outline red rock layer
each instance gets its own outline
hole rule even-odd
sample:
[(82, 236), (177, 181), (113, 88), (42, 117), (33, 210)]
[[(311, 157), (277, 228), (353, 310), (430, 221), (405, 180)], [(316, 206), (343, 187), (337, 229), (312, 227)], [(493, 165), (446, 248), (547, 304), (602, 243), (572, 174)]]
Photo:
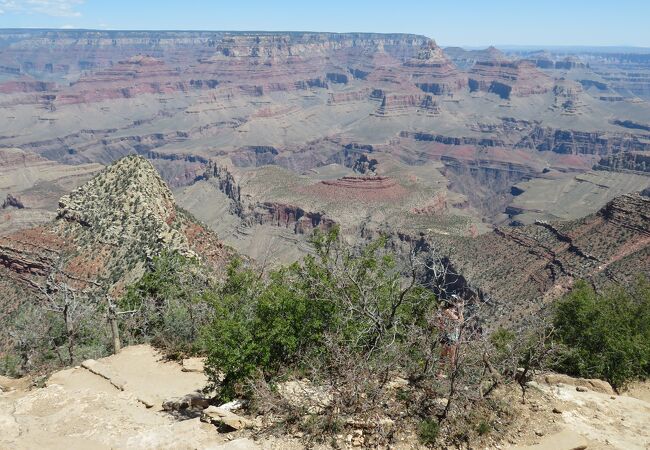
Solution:
[(337, 180), (327, 180), (309, 187), (304, 190), (325, 199), (339, 200), (343, 199), (375, 202), (380, 201), (392, 201), (403, 197), (407, 194), (407, 190), (398, 184), (396, 180), (386, 177), (344, 177)]
[(471, 91), (483, 91), (497, 94), (505, 99), (515, 96), (526, 96), (548, 92), (553, 86), (552, 79), (537, 69), (533, 63), (526, 61), (477, 61), (469, 74), (469, 86)]

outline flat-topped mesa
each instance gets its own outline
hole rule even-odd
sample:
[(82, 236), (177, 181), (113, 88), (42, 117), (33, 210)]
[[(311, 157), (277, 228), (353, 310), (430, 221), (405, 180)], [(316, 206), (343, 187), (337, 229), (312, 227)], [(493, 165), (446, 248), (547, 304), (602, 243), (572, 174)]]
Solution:
[(67, 76), (78, 75), (78, 81), (71, 84), (7, 85), (2, 89), (24, 93), (30, 90), (50, 94), (49, 104), (56, 106), (134, 97), (147, 94), (168, 95), (178, 92), (188, 93), (198, 89), (215, 89), (222, 84), (231, 88), (253, 86), (261, 94), (276, 91), (327, 89), (329, 85), (345, 85), (356, 79), (366, 80), (381, 86), (388, 84), (413, 88), (415, 83), (427, 93), (440, 94), (451, 92), (465, 85), (466, 81), (432, 40), (423, 36), (405, 34), (248, 32), (109, 32), (32, 30), (18, 32), (0, 31), (0, 41), (15, 41), (0, 53), (0, 66), (16, 69), (18, 74), (61, 73)]
[(528, 61), (512, 61), (494, 60), (492, 61), (477, 61), (471, 69), (468, 82), (470, 91), (482, 91), (496, 94), (504, 99), (508, 99), (512, 96), (526, 96), (545, 93), (553, 88), (553, 80), (548, 76), (536, 68), (534, 64)]
[(219, 38), (210, 43), (216, 54), (200, 62), (214, 62), (228, 58), (256, 58), (260, 60), (280, 61), (306, 57), (310, 58), (334, 52), (351, 50), (351, 53), (385, 52), (397, 57), (411, 56), (416, 53), (419, 46), (428, 44), (431, 40), (423, 36), (404, 34), (350, 33), (302, 33), (298, 32), (286, 33), (282, 32), (256, 33), (243, 32), (239, 33), (226, 32)]
[(322, 181), (322, 184), (329, 186), (333, 186), (341, 188), (350, 189), (378, 190), (385, 189), (391, 189), (398, 185), (397, 181), (389, 177), (377, 176), (369, 176), (357, 177), (347, 176), (336, 180), (328, 180)]
[(313, 185), (297, 189), (299, 192), (314, 195), (322, 199), (327, 200), (343, 201), (352, 200), (362, 202), (373, 202), (394, 201), (407, 195), (408, 191), (395, 180), (389, 177), (377, 176), (363, 176), (357, 177), (348, 176), (334, 180), (325, 180)]
[[(59, 70), (93, 69), (111, 67), (115, 61), (122, 60), (124, 55), (147, 54), (168, 62), (179, 60), (206, 63), (218, 62), (224, 59), (254, 58), (258, 63), (262, 61), (269, 62), (304, 58), (320, 58), (331, 52), (352, 50), (358, 54), (365, 53), (384, 52), (396, 58), (406, 58), (415, 56), (421, 46), (433, 42), (427, 37), (409, 34), (346, 33), (290, 32), (237, 32), (215, 31), (96, 31), (74, 30), (0, 30), (0, 41), (10, 42), (7, 53), (31, 58), (29, 67), (38, 70), (45, 70), (45, 66), (53, 68), (53, 60)], [(42, 48), (48, 50), (41, 55), (34, 55), (33, 50)], [(7, 62), (16, 63), (16, 59)]]
[(440, 113), (440, 108), (437, 102), (431, 94), (414, 93), (412, 94), (387, 94), (380, 90), (374, 90), (370, 98), (376, 98), (377, 95), (381, 95), (381, 103), (379, 107), (374, 113), (375, 116), (387, 117), (410, 114), (414, 112), (427, 115), (436, 115)]
[(394, 201), (407, 195), (408, 191), (392, 178), (380, 176), (362, 176), (356, 177), (348, 176), (334, 180), (325, 180), (313, 185), (295, 189), (302, 194), (312, 195), (325, 200), (339, 201), (351, 200), (362, 202), (373, 202)]
[(261, 224), (270, 224), (276, 226), (292, 229), (295, 234), (308, 234), (317, 229), (321, 231), (327, 231), (336, 226), (336, 223), (322, 212), (315, 212), (307, 211), (294, 205), (272, 202), (263, 202), (254, 206), (250, 217), (253, 222)]

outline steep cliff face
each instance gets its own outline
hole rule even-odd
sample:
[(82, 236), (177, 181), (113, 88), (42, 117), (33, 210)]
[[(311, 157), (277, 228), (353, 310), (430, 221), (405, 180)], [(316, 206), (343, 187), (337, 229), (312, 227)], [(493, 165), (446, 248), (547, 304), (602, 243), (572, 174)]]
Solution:
[[(603, 170), (622, 171), (629, 172), (650, 174), (650, 154), (634, 152), (620, 152), (601, 159), (595, 167), (596, 169)], [(650, 179), (648, 181), (650, 184)]]
[(524, 61), (496, 61), (477, 61), (469, 73), (469, 87), (471, 91), (483, 91), (496, 94), (504, 99), (508, 99), (512, 96), (528, 96), (548, 92), (552, 87), (553, 83), (550, 77), (541, 72), (531, 63)]
[(462, 146), (501, 147), (506, 147), (509, 145), (504, 141), (499, 139), (491, 138), (463, 137), (451, 136), (447, 136), (440, 134), (434, 134), (423, 132), (417, 132), (401, 131), (400, 137), (413, 139), (417, 141), (434, 142), (447, 145)]
[(243, 215), (244, 207), (241, 197), (241, 189), (230, 172), (225, 168), (211, 161), (207, 166), (203, 174), (200, 178), (208, 180), (210, 179), (214, 179), (218, 180), (218, 186), (221, 192), (222, 192), (231, 200), (232, 204), (231, 212), (241, 217)]
[(542, 175), (535, 168), (521, 163), (493, 160), (488, 157), (471, 159), (445, 155), (440, 158), (445, 165), (443, 172), (450, 181), (450, 188), (465, 195), (470, 205), (487, 217), (492, 217), (503, 212), (512, 198), (511, 188), (514, 184)]
[(440, 108), (437, 102), (431, 94), (421, 95), (423, 94), (387, 94), (382, 91), (377, 92), (373, 92), (373, 95), (381, 95), (381, 104), (374, 114), (383, 117), (387, 117), (412, 114), (413, 112), (430, 115), (436, 115), (440, 113)]
[(586, 279), (598, 285), (611, 281), (618, 282), (630, 281), (638, 274), (650, 275), (650, 198), (637, 194), (629, 194), (614, 199), (598, 212), (579, 220), (553, 223), (541, 222), (522, 227), (510, 228), (500, 228), (474, 239), (465, 239), (451, 244), (454, 250), (450, 257), (451, 262), (470, 285), (497, 306), (498, 313), (508, 320), (525, 320), (527, 315), (535, 312), (549, 301), (563, 295), (578, 279)]
[(282, 204), (270, 202), (258, 203), (249, 214), (249, 221), (253, 223), (264, 224), (268, 224), (290, 229), (297, 234), (311, 234), (314, 230), (327, 231), (334, 227), (336, 223), (322, 212), (313, 212), (305, 211), (301, 208), (293, 205)]
[(368, 155), (373, 153), (374, 149), (373, 145), (353, 144), (346, 144), (343, 149), (330, 157), (326, 162), (326, 164), (336, 163), (352, 169), (355, 173), (369, 175), (375, 174), (379, 163), (376, 159), (369, 156)]
[(223, 83), (251, 84), (260, 93), (300, 89), (326, 88), (329, 84), (348, 84), (352, 78), (367, 79), (372, 72), (387, 70), (381, 62), (389, 62), (389, 68), (404, 65), (407, 74), (401, 74), (401, 81), (408, 82), (410, 78), (430, 93), (441, 94), (464, 86), (463, 78), (432, 40), (421, 36), (406, 35), (303, 33), (161, 32), (101, 32), (36, 30), (32, 31), (5, 31), (0, 34), (0, 42), (6, 42), (0, 63), (18, 74), (59, 73), (67, 76), (78, 74), (80, 78), (69, 86), (40, 83), (0, 85), (0, 92), (53, 92), (53, 105), (94, 102), (118, 98), (131, 98), (147, 94), (168, 94), (180, 91), (211, 90)]
[(639, 137), (621, 133), (590, 132), (556, 129), (546, 127), (536, 126), (530, 133), (514, 146), (518, 148), (531, 148), (541, 151), (551, 151), (562, 154), (607, 155), (629, 151), (636, 151), (645, 152), (650, 151), (650, 142)]

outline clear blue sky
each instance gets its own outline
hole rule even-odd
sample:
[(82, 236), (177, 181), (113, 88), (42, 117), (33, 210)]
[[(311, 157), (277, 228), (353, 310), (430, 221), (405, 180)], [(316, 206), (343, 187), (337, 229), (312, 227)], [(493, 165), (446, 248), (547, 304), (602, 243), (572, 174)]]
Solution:
[(402, 32), (422, 34), (433, 38), (442, 45), (503, 45), (508, 44), (531, 45), (629, 45), (650, 47), (650, 0), (587, 1), (583, 0), (352, 0), (181, 0), (0, 0), (0, 28), (19, 27), (133, 29), (259, 30)]

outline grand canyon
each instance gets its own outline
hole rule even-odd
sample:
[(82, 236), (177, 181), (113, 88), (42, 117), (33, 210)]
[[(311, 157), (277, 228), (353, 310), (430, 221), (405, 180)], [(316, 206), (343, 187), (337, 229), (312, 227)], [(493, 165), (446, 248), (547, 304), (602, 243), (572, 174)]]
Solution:
[(172, 189), (180, 205), (217, 232), (230, 246), (254, 258), (270, 253), (283, 263), (300, 257), (303, 239), (315, 228), (326, 229), (337, 223), (352, 241), (386, 232), (416, 240), (420, 235), (468, 237), (491, 234), (496, 226), (508, 236), (512, 227), (558, 220), (574, 220), (597, 212), (611, 200), (648, 187), (650, 168), (650, 56), (593, 54), (562, 57), (550, 53), (506, 54), (496, 49), (467, 51), (457, 48), (442, 49), (430, 38), (412, 35), (296, 33), (120, 32), (31, 30), (5, 30), (0, 33), (1, 109), (0, 150), (3, 162), (1, 198), (6, 199), (0, 229), (8, 232), (40, 225), (53, 218), (59, 197), (88, 179), (104, 165), (128, 154), (139, 154), (151, 161)]
[[(630, 284), (640, 275), (650, 276), (650, 51), (631, 52), (602, 49), (528, 50), (490, 47), (482, 50), (439, 46), (432, 38), (407, 34), (288, 32), (124, 31), (30, 29), (0, 29), (0, 319), (7, 319), (44, 286), (53, 270), (64, 270), (76, 289), (89, 289), (101, 281), (116, 299), (143, 275), (154, 254), (170, 250), (199, 259), (220, 274), (234, 253), (269, 267), (292, 263), (313, 252), (309, 243), (313, 233), (338, 229), (343, 240), (353, 246), (384, 237), (398, 254), (435, 255), (435, 263), (454, 276), (444, 294), (476, 299), (487, 306), (480, 313), (486, 331), (501, 326), (525, 327), (534, 317), (584, 279), (597, 289), (613, 283)], [(59, 376), (66, 390), (84, 368)], [(129, 448), (129, 441), (106, 440), (103, 445)], [(141, 429), (136, 447), (147, 440)], [(602, 438), (592, 433), (590, 447)]]

